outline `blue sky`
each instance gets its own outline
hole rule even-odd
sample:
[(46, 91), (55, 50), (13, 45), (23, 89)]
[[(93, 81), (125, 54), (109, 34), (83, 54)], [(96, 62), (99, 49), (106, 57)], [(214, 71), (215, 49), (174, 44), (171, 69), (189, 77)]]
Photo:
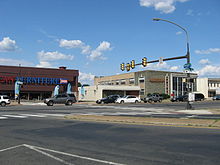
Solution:
[[(181, 29), (174, 25), (163, 21), (155, 22), (151, 18), (160, 18), (172, 21), (186, 28), (189, 34), (190, 49), (192, 66), (200, 77), (220, 77), (220, 0), (36, 0), (0, 0), (0, 6), (1, 21), (0, 32), (0, 65), (15, 65), (43, 67), (49, 67), (56, 68), (60, 66), (65, 66), (70, 69), (78, 69), (80, 72), (80, 81), (83, 83), (91, 83), (94, 76), (112, 75), (116, 74), (123, 73), (120, 69), (120, 63), (134, 60), (140, 64), (142, 57), (146, 57), (150, 60), (155, 60), (161, 57), (165, 58), (186, 55), (186, 35)], [(178, 71), (183, 71), (183, 66), (186, 62), (186, 59), (165, 62), (162, 64), (152, 64), (145, 68), (137, 67), (131, 71), (137, 71), (147, 69)]]

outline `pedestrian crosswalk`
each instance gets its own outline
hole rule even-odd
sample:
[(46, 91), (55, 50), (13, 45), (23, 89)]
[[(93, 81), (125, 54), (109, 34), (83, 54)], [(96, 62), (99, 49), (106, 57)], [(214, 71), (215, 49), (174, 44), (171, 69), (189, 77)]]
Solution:
[(0, 115), (0, 120), (13, 119), (19, 119), (34, 118), (48, 118), (52, 117), (50, 118), (55, 117), (63, 117), (67, 114), (56, 114), (40, 113), (26, 114), (22, 114), (18, 113), (20, 114), (4, 114)]

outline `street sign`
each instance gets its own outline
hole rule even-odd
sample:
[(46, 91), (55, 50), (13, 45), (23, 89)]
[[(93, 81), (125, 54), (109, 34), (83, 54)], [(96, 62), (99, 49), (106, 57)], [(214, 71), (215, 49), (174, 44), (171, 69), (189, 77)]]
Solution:
[(192, 64), (191, 66), (191, 63), (186, 63), (185, 65), (184, 63), (184, 68), (187, 69), (191, 68)]

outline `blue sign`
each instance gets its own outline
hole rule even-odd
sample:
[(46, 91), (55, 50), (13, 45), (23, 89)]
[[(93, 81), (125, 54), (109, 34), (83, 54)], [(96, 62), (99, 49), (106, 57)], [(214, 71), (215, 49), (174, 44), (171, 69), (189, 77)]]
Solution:
[(190, 71), (190, 72), (194, 70), (192, 67), (192, 64), (191, 63), (188, 63), (184, 64), (184, 70), (186, 71)]
[(191, 63), (188, 63), (184, 64), (184, 66), (185, 69), (191, 68), (192, 64), (191, 66)]
[(26, 84), (46, 84), (53, 85), (62, 84), (62, 81), (60, 80), (64, 80), (68, 81), (65, 79), (59, 78), (55, 78), (39, 77), (16, 77), (16, 80), (19, 81), (20, 81)]

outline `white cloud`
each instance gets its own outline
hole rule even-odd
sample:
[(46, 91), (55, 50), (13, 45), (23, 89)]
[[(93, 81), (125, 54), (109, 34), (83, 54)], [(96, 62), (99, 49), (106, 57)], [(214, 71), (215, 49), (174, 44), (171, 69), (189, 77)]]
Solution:
[(85, 43), (80, 40), (69, 40), (61, 39), (59, 42), (59, 46), (64, 48), (71, 49), (75, 48), (79, 48), (81, 49), (81, 53), (83, 54), (87, 54), (89, 56), (87, 56), (90, 60), (94, 60), (99, 59), (104, 60), (107, 58), (103, 56), (103, 52), (106, 51), (108, 51), (112, 49), (110, 43), (106, 41), (101, 42), (97, 48), (92, 50), (92, 48), (90, 46), (85, 44)]
[(171, 72), (172, 71), (176, 71), (179, 70), (179, 66), (174, 66), (170, 67)]
[(197, 71), (199, 72), (197, 72), (199, 76), (204, 77), (208, 77), (215, 76), (213, 77), (220, 76), (220, 66), (206, 65), (206, 66), (199, 70)]
[(85, 73), (79, 72), (79, 82), (81, 82), (81, 84), (93, 84), (95, 75), (94, 75), (90, 73)]
[(171, 13), (174, 11), (175, 11), (176, 7), (175, 9), (175, 3), (178, 2), (185, 2), (189, 0), (139, 0), (140, 4), (140, 6), (147, 7), (154, 7), (155, 9), (156, 10), (166, 14)]
[(198, 62), (201, 64), (210, 64), (210, 61), (207, 59), (202, 59)]
[(4, 37), (2, 41), (0, 41), (0, 52), (6, 52), (15, 51), (17, 49), (16, 42), (15, 40), (12, 40), (8, 37)]
[(169, 65), (165, 62), (162, 63), (161, 64), (159, 63), (151, 63), (149, 64), (145, 67), (141, 66), (143, 65), (139, 66), (143, 69), (144, 67), (144, 69), (153, 70), (169, 71), (175, 71), (173, 72), (178, 71), (180, 70), (180, 66), (171, 66)]
[(70, 55), (68, 55), (61, 53), (57, 51), (53, 52), (47, 52), (41, 51), (36, 54), (38, 54), (39, 64), (35, 66), (40, 67), (52, 67), (52, 63), (50, 63), (54, 61), (65, 60), (73, 60), (74, 56)]
[(81, 49), (81, 53), (84, 54), (89, 54), (91, 50), (91, 47), (88, 45), (87, 45), (80, 40), (69, 40), (61, 39), (59, 42), (59, 46), (62, 47), (69, 49), (75, 48), (79, 48)]
[(198, 54), (209, 54), (216, 53), (220, 53), (220, 48), (210, 48), (206, 50), (195, 50), (195, 53)]
[(0, 58), (0, 65), (8, 65), (19, 66), (19, 64), (22, 66), (32, 66), (33, 64), (32, 63), (27, 61), (14, 59), (4, 58)]
[(41, 51), (36, 54), (38, 54), (38, 58), (42, 61), (49, 61), (64, 60), (72, 60), (74, 57), (71, 55), (66, 55), (57, 51), (53, 52), (47, 52)]
[(101, 59), (103, 60), (106, 59), (103, 55), (103, 52), (106, 51), (113, 49), (111, 48), (111, 44), (109, 42), (105, 41), (104, 41), (102, 42), (101, 42), (99, 46), (94, 50), (93, 49), (91, 53), (88, 57), (90, 60)]
[(51, 63), (46, 61), (40, 61), (40, 64), (36, 65), (36, 67), (48, 68), (53, 67)]
[(178, 35), (182, 34), (182, 31), (178, 31), (177, 33), (176, 31), (176, 35)]

